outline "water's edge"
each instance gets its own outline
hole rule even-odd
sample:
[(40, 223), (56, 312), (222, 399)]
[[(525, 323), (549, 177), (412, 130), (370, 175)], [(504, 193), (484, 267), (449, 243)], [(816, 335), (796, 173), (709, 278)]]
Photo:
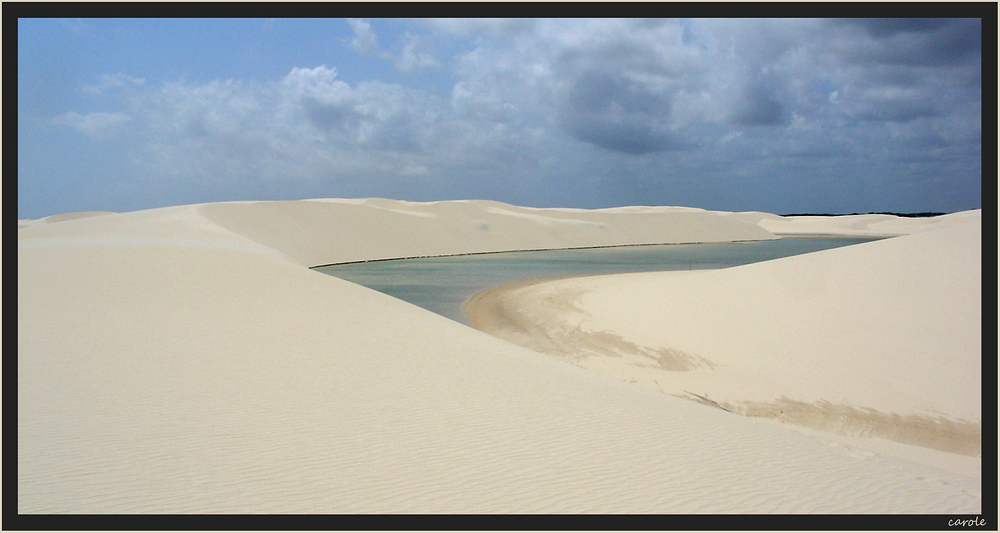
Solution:
[(472, 296), (491, 287), (528, 279), (638, 272), (725, 268), (870, 241), (878, 238), (832, 236), (812, 237), (791, 236), (773, 240), (712, 243), (641, 244), (501, 252), (483, 252), (412, 258), (384, 259), (316, 266), (311, 269), (371, 288), (429, 310), (466, 325), (471, 325), (470, 319), (462, 307)]
[[(468, 252), (450, 254), (411, 256), (359, 260), (338, 262), (318, 265), (307, 267), (311, 269), (316, 269), (346, 265), (352, 265), (393, 261), (399, 261), (423, 259), (448, 258), (473, 256), (507, 254), (539, 252), (570, 251), (599, 249), (662, 246), (670, 246), (728, 244), (763, 242), (778, 240), (782, 238), (797, 238), (801, 236), (794, 234), (790, 234), (785, 237), (775, 234), (779, 238), (763, 240), (756, 239), (750, 240), (715, 241), (709, 242), (702, 241), (665, 243), (644, 243), (584, 246), (563, 248), (547, 248)], [(803, 237), (808, 238), (840, 238), (844, 236), (832, 234), (810, 234)]]

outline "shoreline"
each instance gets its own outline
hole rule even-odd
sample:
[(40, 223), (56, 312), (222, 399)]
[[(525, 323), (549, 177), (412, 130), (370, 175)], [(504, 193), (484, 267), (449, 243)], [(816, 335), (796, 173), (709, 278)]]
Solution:
[(617, 244), (567, 247), (563, 248), (551, 248), (519, 249), (461, 253), (382, 258), (376, 259), (358, 260), (309, 266), (310, 269), (314, 269), (332, 266), (403, 260), (439, 258), (516, 253), (581, 250), (654, 246), (688, 245), (707, 244), (729, 244), (750, 243), (787, 238), (861, 238), (875, 240), (900, 236), (896, 234), (861, 234), (809, 233), (774, 233), (775, 239), (752, 239), (721, 241), (667, 242), (651, 243)]
[[(460, 257), (484, 255), (554, 251), (563, 251), (616, 248), (655, 246), (688, 245), (701, 244), (727, 244), (759, 242), (766, 240), (778, 240), (776, 239), (749, 239), (745, 240), (717, 241), (677, 242), (620, 244), (580, 246), (561, 248), (551, 248), (519, 249), (461, 253), (384, 258), (342, 262), (317, 265), (307, 267), (313, 269), (334, 266), (379, 262), (437, 258)], [(834, 234), (829, 237), (839, 237)]]
[(793, 233), (771, 232), (780, 239), (785, 238), (868, 238), (876, 240), (898, 237), (901, 234), (894, 234), (886, 233), (882, 234), (874, 233)]

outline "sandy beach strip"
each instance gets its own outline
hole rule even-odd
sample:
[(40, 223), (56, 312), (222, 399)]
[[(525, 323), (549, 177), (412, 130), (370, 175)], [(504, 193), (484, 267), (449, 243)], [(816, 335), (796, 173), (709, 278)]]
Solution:
[(496, 338), (372, 290), (307, 269), (312, 265), (387, 257), (650, 242), (712, 242), (774, 238), (757, 224), (701, 210), (586, 211), (529, 209), (488, 202), (409, 203), (380, 199), (204, 204), (27, 224), (18, 230), (18, 513), (976, 513), (982, 510), (981, 480), (957, 472), (861, 448), (767, 420), (741, 416), (638, 386)]

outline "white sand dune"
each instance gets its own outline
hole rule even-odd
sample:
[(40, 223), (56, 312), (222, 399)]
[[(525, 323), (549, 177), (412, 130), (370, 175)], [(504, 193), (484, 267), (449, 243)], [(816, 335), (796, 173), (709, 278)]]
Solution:
[(489, 201), (459, 201), (420, 203), (378, 199), (348, 201), (265, 202), (208, 204), (200, 208), (201, 214), (218, 225), (285, 253), (293, 260), (307, 266), (378, 259), (522, 250), (657, 243), (716, 242), (770, 239), (775, 237), (757, 225), (705, 212), (608, 213), (600, 211), (525, 208)]
[(970, 219), (981, 218), (981, 210), (974, 210), (933, 217), (921, 217), (913, 218), (882, 214), (832, 216), (796, 216), (782, 217), (774, 215), (751, 213), (736, 213), (732, 215), (741, 220), (758, 223), (762, 227), (776, 234), (786, 234), (790, 235), (801, 234), (897, 236), (959, 225), (965, 225)]
[(512, 344), (379, 293), (305, 268), (320, 263), (509, 249), (772, 238), (770, 233), (751, 223), (707, 211), (615, 212), (528, 209), (487, 202), (413, 203), (369, 200), (205, 204), (33, 224), (18, 230), (18, 513), (194, 512), (339, 513), (365, 512), (918, 513), (978, 513), (982, 508), (980, 480), (762, 420), (743, 417), (624, 382)]
[[(717, 271), (639, 273), (513, 283), (481, 293), (469, 304), (474, 326), (534, 349), (561, 356), (581, 366), (741, 414), (765, 417), (854, 436), (873, 436), (975, 457), (981, 454), (982, 383), (981, 212), (897, 224), (893, 227), (917, 234)], [(808, 227), (831, 231), (812, 220)], [(827, 221), (838, 230), (841, 221)]]

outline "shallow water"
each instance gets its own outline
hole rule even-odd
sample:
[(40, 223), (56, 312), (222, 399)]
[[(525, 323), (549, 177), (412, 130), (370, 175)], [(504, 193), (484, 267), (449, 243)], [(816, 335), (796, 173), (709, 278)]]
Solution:
[(462, 309), (463, 303), (474, 294), (489, 287), (526, 279), (561, 276), (650, 271), (688, 270), (725, 268), (876, 240), (871, 238), (804, 238), (794, 237), (770, 241), (712, 244), (681, 244), (519, 252), (380, 261), (319, 267), (315, 270), (377, 290), (468, 325), (470, 319)]

